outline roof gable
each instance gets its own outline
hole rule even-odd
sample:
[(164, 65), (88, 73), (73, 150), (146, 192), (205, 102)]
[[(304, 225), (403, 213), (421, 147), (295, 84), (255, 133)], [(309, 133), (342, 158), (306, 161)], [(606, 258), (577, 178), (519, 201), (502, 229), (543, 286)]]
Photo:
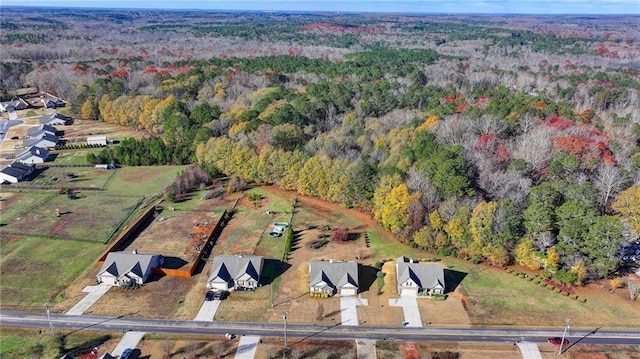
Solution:
[(323, 282), (335, 288), (352, 287), (358, 288), (359, 284), (358, 277), (358, 264), (354, 262), (344, 262), (322, 261), (314, 261), (309, 264), (310, 276), (310, 280), (309, 284), (312, 286), (318, 286), (319, 283)]
[(443, 290), (445, 285), (444, 276), (444, 270), (442, 266), (435, 264), (426, 264), (416, 263), (412, 261), (407, 262), (405, 257), (399, 257), (396, 261), (396, 267), (397, 283), (404, 283), (411, 279), (419, 288), (428, 288), (441, 287)]
[(246, 255), (221, 255), (214, 257), (211, 271), (207, 282), (212, 282), (216, 281), (216, 278), (220, 278), (228, 282), (232, 280), (236, 280), (248, 275), (253, 279), (257, 281), (259, 280), (264, 261), (264, 257), (260, 256)]

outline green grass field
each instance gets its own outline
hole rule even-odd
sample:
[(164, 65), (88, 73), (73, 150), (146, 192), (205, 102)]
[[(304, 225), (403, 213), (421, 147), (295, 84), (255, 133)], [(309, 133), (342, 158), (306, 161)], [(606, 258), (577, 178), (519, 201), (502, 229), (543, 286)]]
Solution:
[(0, 293), (0, 302), (3, 309), (41, 310), (46, 303), (56, 303), (64, 292), (63, 288), (76, 279), (89, 268), (93, 268), (94, 263), (104, 248), (102, 244), (82, 241), (64, 240), (56, 240), (39, 237), (23, 237), (18, 240), (3, 240), (2, 245), (2, 255), (0, 259), (0, 271), (2, 275), (2, 287)]
[[(11, 206), (11, 217), (3, 218), (3, 223), (8, 223), (3, 228), (4, 234), (42, 236), (58, 238), (105, 242), (117, 228), (120, 223), (126, 219), (132, 210), (134, 210), (141, 197), (115, 196), (103, 192), (85, 191), (77, 194), (77, 198), (71, 200), (65, 195), (59, 194), (44, 196), (44, 199), (36, 204), (29, 206), (22, 205), (22, 199), (15, 207), (21, 207), (22, 211), (17, 213)], [(60, 215), (56, 216), (56, 210), (60, 211)], [(22, 197), (23, 193), (18, 193), (18, 197)]]

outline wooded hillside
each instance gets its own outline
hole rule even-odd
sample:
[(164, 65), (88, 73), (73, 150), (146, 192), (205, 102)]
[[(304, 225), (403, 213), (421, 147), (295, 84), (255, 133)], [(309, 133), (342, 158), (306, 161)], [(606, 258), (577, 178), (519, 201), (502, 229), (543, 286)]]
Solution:
[(415, 246), (444, 255), (454, 255), (504, 265), (514, 262), (532, 268), (545, 268), (564, 284), (580, 284), (591, 278), (605, 278), (634, 264), (632, 260), (622, 261), (622, 247), (638, 240), (640, 203), (640, 18), (632, 16), (426, 16), (382, 15), (46, 10), (24, 9), (2, 17), (0, 87), (4, 91), (32, 84), (66, 99), (76, 116), (125, 125), (146, 132), (146, 139), (125, 141), (87, 159), (97, 164), (112, 161), (126, 165), (199, 163), (245, 181), (273, 184), (367, 211), (384, 226)]

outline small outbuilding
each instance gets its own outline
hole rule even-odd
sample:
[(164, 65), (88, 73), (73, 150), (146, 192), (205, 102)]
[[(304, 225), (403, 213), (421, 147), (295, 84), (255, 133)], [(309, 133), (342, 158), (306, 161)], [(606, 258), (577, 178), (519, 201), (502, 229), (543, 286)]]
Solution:
[(107, 144), (107, 136), (90, 136), (88, 137), (87, 138), (87, 144), (90, 145), (106, 146)]

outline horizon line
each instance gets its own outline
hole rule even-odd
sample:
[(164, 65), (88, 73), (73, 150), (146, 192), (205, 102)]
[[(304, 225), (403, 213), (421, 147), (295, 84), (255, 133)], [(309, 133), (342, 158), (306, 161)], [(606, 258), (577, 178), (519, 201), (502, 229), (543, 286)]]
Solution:
[(621, 16), (636, 17), (640, 16), (640, 12), (636, 13), (607, 13), (603, 14), (593, 13), (545, 13), (523, 12), (458, 12), (450, 11), (446, 12), (408, 11), (361, 11), (339, 10), (299, 10), (277, 9), (228, 9), (206, 8), (181, 8), (159, 7), (119, 7), (97, 6), (71, 6), (49, 5), (30, 5), (26, 4), (12, 5), (2, 5), (0, 2), (0, 9), (5, 8), (22, 8), (67, 10), (130, 11), (174, 11), (178, 12), (182, 11), (187, 12), (195, 11), (218, 12), (237, 12), (272, 13), (286, 13), (309, 14), (320, 13), (343, 14), (369, 14), (392, 15), (475, 15), (494, 16), (498, 15), (507, 16), (591, 16), (604, 17)]

